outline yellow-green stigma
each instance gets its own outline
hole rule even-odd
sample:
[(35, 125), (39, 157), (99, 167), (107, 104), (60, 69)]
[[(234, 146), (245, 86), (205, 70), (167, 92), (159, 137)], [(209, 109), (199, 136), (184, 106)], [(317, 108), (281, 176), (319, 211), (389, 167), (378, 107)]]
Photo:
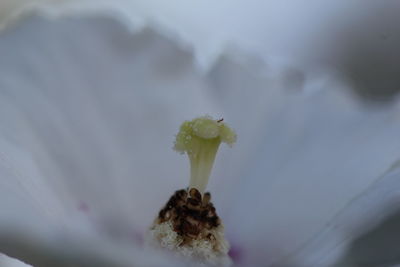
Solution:
[(221, 142), (226, 143), (231, 146), (236, 140), (236, 133), (224, 123), (223, 120), (215, 120), (208, 116), (203, 116), (189, 121), (185, 121), (181, 126), (176, 138), (174, 149), (179, 152), (187, 154), (190, 160), (191, 177), (190, 180), (189, 188), (195, 188), (203, 194), (206, 188), (213, 165), (217, 151)]

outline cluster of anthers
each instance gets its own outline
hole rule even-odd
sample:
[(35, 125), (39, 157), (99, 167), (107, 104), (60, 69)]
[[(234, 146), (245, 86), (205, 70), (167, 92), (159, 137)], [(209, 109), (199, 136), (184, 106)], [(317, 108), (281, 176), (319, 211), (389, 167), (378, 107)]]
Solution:
[[(160, 212), (156, 222), (159, 224), (169, 221), (171, 221), (174, 231), (182, 237), (182, 242), (180, 245), (190, 244), (193, 240), (200, 239), (209, 239), (211, 242), (216, 240), (213, 231), (221, 225), (221, 221), (217, 215), (215, 207), (210, 201), (211, 196), (209, 192), (205, 193), (203, 198), (198, 190), (194, 188), (190, 188), (189, 195), (186, 190), (177, 190)], [(213, 244), (213, 248), (217, 246), (217, 244)]]
[(188, 189), (179, 190), (174, 193), (166, 204), (164, 208), (162, 208), (150, 229), (150, 235), (155, 244), (164, 248), (175, 252), (198, 263), (210, 265), (223, 266), (230, 265), (231, 261), (228, 255), (229, 245), (224, 236), (224, 228), (214, 206), (211, 202), (211, 194), (208, 192), (204, 193), (218, 148), (222, 141), (231, 145), (235, 142), (236, 136), (234, 132), (220, 120), (214, 120), (207, 116), (188, 121), (183, 123), (176, 138), (175, 145), (175, 149), (180, 152), (185, 153), (189, 156), (190, 161), (191, 173), (190, 183)]

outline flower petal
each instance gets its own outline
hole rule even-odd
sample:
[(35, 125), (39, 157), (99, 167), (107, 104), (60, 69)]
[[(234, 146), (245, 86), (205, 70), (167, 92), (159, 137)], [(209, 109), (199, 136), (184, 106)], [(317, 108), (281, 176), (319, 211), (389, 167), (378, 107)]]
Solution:
[(392, 265), (400, 262), (398, 255), (398, 246), (395, 245), (398, 240), (398, 209), (400, 198), (399, 182), (400, 170), (398, 162), (396, 167), (395, 165), (356, 196), (332, 218), (327, 226), (320, 232), (302, 249), (287, 259), (288, 262), (301, 259), (303, 265), (322, 266), (354, 266), (377, 265), (385, 264)]
[(118, 267), (141, 266), (179, 266), (179, 263), (169, 256), (154, 250), (145, 250), (136, 246), (117, 243), (94, 235), (90, 235), (86, 233), (79, 233), (70, 231), (49, 225), (33, 227), (25, 223), (19, 223), (5, 229), (4, 225), (0, 225), (0, 249), (5, 253), (13, 257), (18, 258), (34, 266), (88, 266), (107, 266)]
[[(296, 92), (285, 90), (276, 79), (252, 71), (237, 62), (225, 61), (210, 74), (221, 78), (212, 80), (213, 84), (220, 90), (222, 107), (233, 120), (232, 125), (240, 125), (235, 156), (226, 155), (229, 166), (222, 167), (218, 174), (224, 173), (231, 166), (248, 166), (238, 173), (236, 168), (228, 179), (236, 182), (221, 187), (222, 196), (215, 195), (215, 202), (220, 203), (225, 207), (221, 215), (227, 223), (228, 234), (236, 243), (242, 243), (245, 251), (242, 253), (248, 265), (261, 264), (267, 265), (279, 262), (303, 247), (330, 223), (334, 215), (378, 178), (400, 155), (398, 105), (389, 106), (378, 109), (360, 105), (336, 82), (328, 79), (322, 82), (315, 80), (306, 80), (303, 90)], [(311, 256), (318, 253), (309, 251)]]
[[(184, 168), (183, 159), (172, 151), (173, 134), (184, 119), (216, 110), (204, 92), (205, 85), (193, 70), (191, 55), (152, 30), (146, 29), (132, 36), (116, 19), (96, 17), (88, 19), (69, 19), (53, 21), (36, 17), (31, 17), (11, 31), (4, 32), (0, 44), (0, 70), (3, 74), (0, 79), (2, 102), (0, 121), (5, 136), (29, 152), (48, 184), (56, 193), (69, 212), (75, 212), (81, 204), (89, 208), (100, 217), (115, 217), (128, 216), (126, 222), (141, 227), (149, 224), (155, 212), (170, 192), (187, 184)], [(159, 187), (169, 189), (166, 195), (149, 194)]]
[[(0, 147), (7, 161), (0, 161), (1, 205), (0, 235), (3, 236), (0, 250), (17, 257), (28, 257), (29, 262), (36, 263), (35, 257), (39, 254), (39, 264), (42, 257), (76, 263), (68, 257), (85, 259), (86, 254), (94, 259), (118, 259), (118, 249), (105, 250), (106, 243), (116, 241), (129, 244), (122, 249), (131, 249), (138, 259), (153, 258), (139, 252), (143, 231), (149, 226), (157, 211), (173, 191), (187, 185), (184, 158), (174, 152), (171, 148), (174, 139), (173, 135), (181, 122), (196, 115), (217, 110), (207, 97), (205, 84), (195, 70), (192, 63), (192, 55), (149, 28), (133, 34), (117, 20), (104, 17), (58, 19), (54, 21), (32, 15), (15, 27), (0, 34), (0, 124), (2, 129)], [(88, 238), (90, 246), (99, 245), (94, 247), (94, 253), (75, 243), (80, 233), (93, 235), (100, 242)], [(67, 238), (65, 248), (62, 241), (67, 233), (73, 237)], [(145, 265), (136, 259), (130, 259), (139, 266)], [(71, 251), (70, 255), (63, 255), (63, 251)], [(30, 222), (22, 226), (18, 222)]]
[(6, 256), (7, 255), (1, 254), (0, 255), (0, 266), (11, 267), (28, 267), (31, 265), (28, 265), (20, 261)]

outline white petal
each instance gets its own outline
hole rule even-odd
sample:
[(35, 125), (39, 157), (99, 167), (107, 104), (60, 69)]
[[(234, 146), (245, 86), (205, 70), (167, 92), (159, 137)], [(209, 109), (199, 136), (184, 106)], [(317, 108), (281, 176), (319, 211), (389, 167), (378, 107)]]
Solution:
[(9, 267), (28, 267), (31, 265), (28, 265), (16, 259), (11, 258), (6, 256), (7, 255), (1, 254), (0, 255), (0, 266)]
[[(229, 180), (236, 181), (234, 185), (221, 186), (222, 197), (215, 196), (225, 209), (222, 212), (230, 237), (242, 244), (248, 264), (269, 264), (276, 263), (306, 245), (308, 241), (325, 228), (335, 214), (373, 183), (400, 155), (398, 107), (395, 105), (377, 109), (361, 105), (347, 94), (345, 90), (332, 80), (326, 80), (323, 84), (307, 79), (302, 90), (298, 92), (283, 90), (274, 78), (256, 74), (239, 64), (226, 61), (224, 67), (216, 70), (227, 79), (221, 79), (215, 84), (221, 91), (221, 102), (229, 117), (237, 118), (236, 124), (241, 127), (238, 131), (237, 149), (225, 154), (231, 161), (220, 171), (220, 175), (232, 166), (247, 165), (246, 171), (238, 172), (234, 167)], [(229, 205), (231, 214), (225, 210)]]
[[(7, 163), (14, 167), (1, 166), (1, 210), (6, 210), (1, 215), (1, 235), (10, 231), (9, 223), (24, 221), (33, 222), (27, 225), (27, 235), (32, 234), (40, 253), (53, 247), (59, 255), (57, 228), (48, 238), (45, 231), (38, 235), (36, 226), (61, 227), (61, 231), (101, 233), (103, 240), (107, 236), (127, 242), (138, 243), (137, 239), (150, 224), (159, 209), (173, 191), (187, 185), (188, 166), (186, 159), (171, 149), (175, 133), (183, 120), (217, 110), (207, 97), (206, 86), (192, 65), (192, 55), (152, 30), (146, 29), (133, 35), (119, 22), (113, 19), (98, 17), (84, 19), (74, 18), (51, 21), (37, 17), (32, 17), (0, 34), (0, 124), (2, 129), (0, 146), (7, 157), (13, 156)], [(3, 243), (1, 248), (5, 250), (13, 247)], [(77, 246), (73, 254), (77, 254), (82, 247)]]
[(7, 232), (4, 231), (4, 225), (0, 225), (0, 249), (5, 253), (13, 257), (18, 258), (35, 266), (88, 266), (86, 267), (95, 266), (125, 267), (136, 266), (179, 266), (179, 263), (175, 261), (172, 257), (154, 250), (145, 250), (134, 245), (130, 245), (119, 243), (86, 233), (80, 233), (69, 231), (50, 225), (45, 225), (34, 227), (26, 223), (16, 223), (13, 227), (8, 227)]
[[(183, 158), (170, 149), (174, 135), (181, 120), (215, 110), (205, 96), (203, 82), (194, 74), (191, 55), (183, 51), (168, 40), (150, 30), (145, 30), (132, 36), (116, 20), (96, 18), (88, 19), (68, 19), (50, 23), (46, 19), (32, 18), (16, 29), (3, 34), (0, 50), (1, 65), (2, 107), (0, 120), (6, 136), (33, 154), (40, 170), (65, 204), (73, 211), (80, 202), (85, 202), (92, 209), (112, 210), (137, 217), (138, 210), (147, 220), (166, 195), (148, 197), (149, 193), (161, 187), (172, 190), (186, 185), (187, 181), (181, 167), (186, 165)], [(153, 198), (157, 205), (152, 205), (146, 201)], [(150, 209), (141, 207), (146, 203)]]
[[(398, 248), (397, 243), (392, 242), (398, 242), (398, 225), (394, 228), (388, 227), (388, 220), (394, 220), (393, 217), (398, 215), (398, 208), (400, 201), (400, 169), (398, 164), (392, 168), (378, 179), (357, 195), (330, 220), (329, 224), (310, 240), (308, 244), (285, 261), (300, 261), (303, 265), (322, 266), (328, 266), (336, 264), (349, 266), (371, 264), (393, 264), (398, 262)], [(370, 238), (365, 238), (359, 241), (355, 238), (362, 238), (363, 235), (367, 237), (369, 233), (373, 233)], [(384, 223), (387, 225), (380, 225)]]

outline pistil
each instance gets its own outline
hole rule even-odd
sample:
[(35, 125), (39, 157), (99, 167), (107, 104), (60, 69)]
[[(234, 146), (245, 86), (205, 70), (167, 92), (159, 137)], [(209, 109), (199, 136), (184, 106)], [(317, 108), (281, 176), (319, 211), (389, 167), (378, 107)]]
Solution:
[(159, 246), (175, 252), (185, 257), (190, 258), (198, 262), (216, 266), (225, 266), (230, 265), (231, 261), (228, 255), (229, 245), (224, 236), (224, 227), (211, 200), (211, 194), (205, 191), (219, 146), (223, 142), (232, 145), (236, 139), (235, 133), (221, 120), (214, 120), (210, 117), (206, 116), (197, 118), (191, 121), (186, 121), (181, 125), (179, 133), (177, 134), (174, 148), (179, 152), (188, 154), (190, 162), (190, 183), (187, 189), (177, 190), (171, 197), (159, 213), (150, 230), (151, 239)]
[(191, 121), (187, 121), (183, 123), (178, 134), (177, 134), (174, 148), (179, 152), (188, 154), (190, 162), (191, 175), (189, 188), (195, 188), (203, 194), (206, 188), (215, 159), (220, 143), (224, 142), (232, 146), (236, 139), (236, 134), (221, 120), (214, 120), (208, 116), (204, 116), (195, 119)]

